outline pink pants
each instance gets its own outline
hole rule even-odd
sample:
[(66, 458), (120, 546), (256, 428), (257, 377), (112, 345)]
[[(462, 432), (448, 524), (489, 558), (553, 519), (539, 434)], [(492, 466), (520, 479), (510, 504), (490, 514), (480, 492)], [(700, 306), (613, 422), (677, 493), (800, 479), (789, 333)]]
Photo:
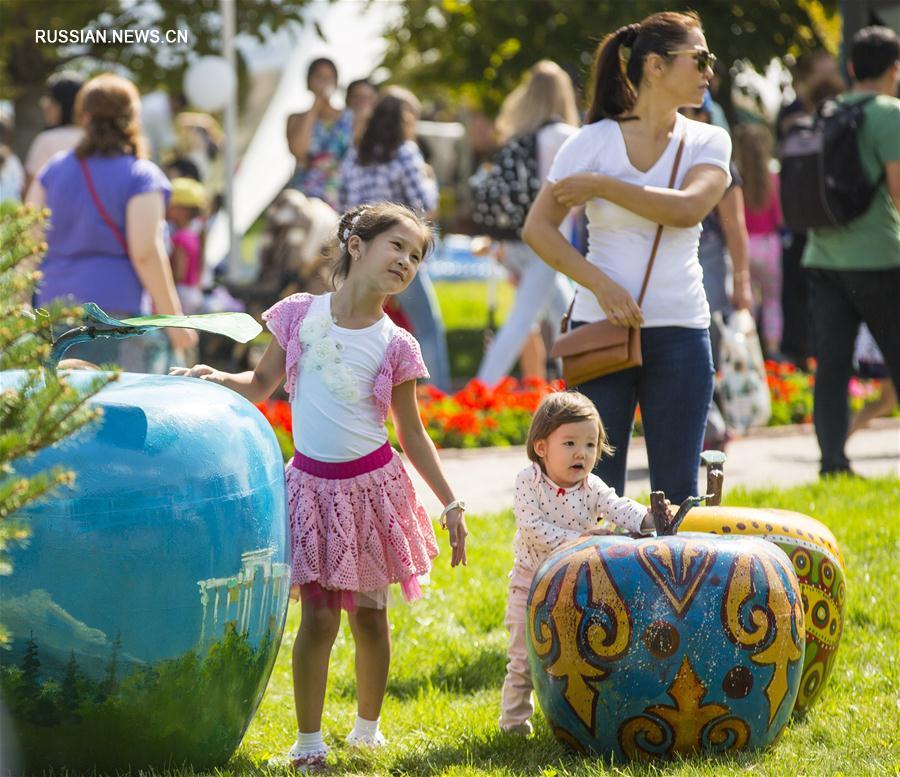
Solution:
[(508, 598), (505, 621), (509, 634), (507, 670), (503, 685), (501, 697), (502, 710), (499, 725), (504, 729), (521, 726), (530, 727), (530, 719), (534, 710), (532, 699), (532, 684), (526, 649), (526, 603), (534, 572), (515, 566), (510, 575)]
[(783, 328), (783, 318), (781, 292), (782, 286), (781, 244), (779, 235), (775, 233), (749, 235), (749, 268), (758, 325), (761, 314), (762, 319), (762, 338), (765, 343), (773, 343), (780, 347)]

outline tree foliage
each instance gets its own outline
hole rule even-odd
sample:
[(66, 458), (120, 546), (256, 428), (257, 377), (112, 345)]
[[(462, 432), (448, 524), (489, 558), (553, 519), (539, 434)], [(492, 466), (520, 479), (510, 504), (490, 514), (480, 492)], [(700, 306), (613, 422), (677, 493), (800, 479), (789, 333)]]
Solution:
[(761, 69), (774, 57), (832, 45), (830, 21), (836, 18), (838, 0), (695, 0), (689, 4), (678, 0), (598, 0), (591, 2), (572, 0), (403, 0), (400, 20), (387, 32), (388, 48), (382, 64), (392, 72), (392, 78), (426, 94), (439, 87), (452, 98), (460, 98), (491, 113), (518, 82), (523, 72), (538, 60), (546, 57), (564, 66), (577, 81), (586, 82), (596, 45), (607, 33), (659, 10), (695, 10), (700, 14), (711, 50), (727, 63), (744, 58)]
[[(33, 230), (45, 220), (45, 214), (7, 201), (0, 203), (0, 574), (11, 573), (7, 550), (11, 543), (24, 541), (28, 535), (27, 524), (18, 517), (23, 508), (56, 488), (73, 484), (73, 474), (61, 468), (27, 477), (17, 473), (17, 462), (66, 438), (98, 417), (99, 411), (87, 406), (88, 400), (116, 376), (100, 373), (85, 390), (75, 389), (64, 377), (42, 367), (49, 354), (54, 331), (80, 317), (80, 309), (57, 304), (33, 312), (28, 302), (41, 275), (31, 267), (45, 247), (33, 241)], [(10, 370), (21, 371), (14, 380)], [(0, 643), (3, 639), (3, 629), (0, 625)]]
[[(180, 91), (184, 71), (195, 57), (222, 52), (222, 20), (219, 0), (161, 0), (157, 2), (136, 2), (132, 0), (66, 0), (49, 3), (36, 0), (0, 0), (0, 98), (14, 100), (16, 115), (16, 146), (21, 153), (41, 126), (38, 102), (48, 76), (61, 67), (75, 64), (88, 73), (111, 69), (132, 78), (143, 92), (164, 86), (171, 91)], [(271, 33), (290, 23), (301, 21), (304, 8), (311, 0), (234, 0), (236, 4), (236, 33), (250, 35), (261, 41)], [(80, 45), (59, 45), (37, 42), (36, 30), (107, 31), (107, 41)], [(111, 40), (112, 30), (155, 31), (188, 31), (188, 43), (118, 43)], [(238, 70), (239, 86), (244, 83), (245, 65), (238, 50)]]
[[(127, 69), (140, 87), (151, 88), (161, 84), (178, 84), (185, 68), (193, 57), (221, 53), (222, 39), (222, 23), (219, 0), (170, 0), (154, 3), (125, 0), (79, 0), (72, 2), (39, 3), (32, 0), (2, 0), (3, 23), (0, 27), (0, 65), (5, 77), (0, 82), (3, 97), (14, 97), (29, 84), (43, 83), (48, 75), (65, 63), (84, 57)], [(269, 33), (291, 22), (301, 22), (303, 9), (311, 0), (236, 0), (236, 32), (251, 35), (262, 42)], [(35, 30), (114, 30), (183, 30), (189, 33), (187, 43), (159, 44), (106, 42), (93, 44), (61, 46), (36, 42)]]

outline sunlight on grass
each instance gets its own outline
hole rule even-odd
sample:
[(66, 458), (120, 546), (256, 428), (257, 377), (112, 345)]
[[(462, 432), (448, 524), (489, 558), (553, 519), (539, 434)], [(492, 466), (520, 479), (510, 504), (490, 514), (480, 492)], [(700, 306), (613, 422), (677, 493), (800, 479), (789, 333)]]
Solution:
[[(470, 518), (471, 544), (469, 568), (450, 571), (446, 550), (439, 558), (424, 600), (411, 606), (398, 606), (392, 613), (394, 657), (382, 721), (390, 745), (378, 754), (358, 755), (342, 744), (355, 716), (352, 641), (345, 626), (333, 655), (323, 730), (337, 774), (430, 775), (680, 775), (843, 775), (896, 774), (900, 759), (897, 732), (900, 666), (896, 655), (900, 628), (894, 584), (898, 577), (900, 479), (858, 481), (841, 479), (787, 490), (731, 491), (726, 503), (791, 509), (810, 514), (830, 526), (842, 547), (849, 568), (847, 621), (834, 673), (817, 704), (803, 720), (793, 720), (778, 743), (767, 752), (720, 760), (689, 759), (656, 766), (604, 765), (572, 756), (554, 741), (539, 712), (536, 716), (536, 736), (526, 741), (497, 732), (500, 690), (505, 666), (505, 632), (502, 625), (514, 522), (511, 512)], [(295, 736), (290, 673), (290, 650), (298, 621), (298, 608), (292, 606), (284, 640), (268, 692), (236, 758), (222, 774), (281, 773), (264, 768), (269, 757), (284, 755)]]
[[(446, 330), (468, 329), (483, 330), (487, 324), (488, 312), (489, 286), (485, 281), (443, 281), (434, 284)], [(506, 318), (514, 300), (515, 288), (506, 281), (498, 281), (496, 285), (496, 312), (495, 325), (499, 326)]]

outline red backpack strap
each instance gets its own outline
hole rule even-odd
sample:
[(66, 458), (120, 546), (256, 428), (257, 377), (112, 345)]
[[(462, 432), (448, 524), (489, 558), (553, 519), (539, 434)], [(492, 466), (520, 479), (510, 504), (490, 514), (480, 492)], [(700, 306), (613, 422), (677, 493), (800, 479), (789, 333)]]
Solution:
[(90, 194), (93, 201), (101, 217), (112, 232), (127, 256), (129, 253), (127, 243), (123, 235), (104, 207), (97, 192), (87, 164), (85, 159), (79, 157), (78, 161)]

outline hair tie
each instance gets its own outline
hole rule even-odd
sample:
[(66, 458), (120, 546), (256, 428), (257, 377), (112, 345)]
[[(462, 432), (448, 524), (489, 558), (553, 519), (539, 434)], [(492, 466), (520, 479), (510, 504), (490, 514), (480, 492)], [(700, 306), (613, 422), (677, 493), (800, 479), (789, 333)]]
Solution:
[(640, 24), (634, 23), (619, 28), (615, 34), (620, 38), (621, 45), (627, 48), (631, 48), (635, 42), (640, 30)]
[(339, 249), (343, 252), (346, 248), (346, 244), (350, 236), (354, 233), (356, 224), (358, 223), (361, 214), (365, 212), (365, 208), (356, 214), (351, 220), (349, 226), (345, 227), (339, 237)]

